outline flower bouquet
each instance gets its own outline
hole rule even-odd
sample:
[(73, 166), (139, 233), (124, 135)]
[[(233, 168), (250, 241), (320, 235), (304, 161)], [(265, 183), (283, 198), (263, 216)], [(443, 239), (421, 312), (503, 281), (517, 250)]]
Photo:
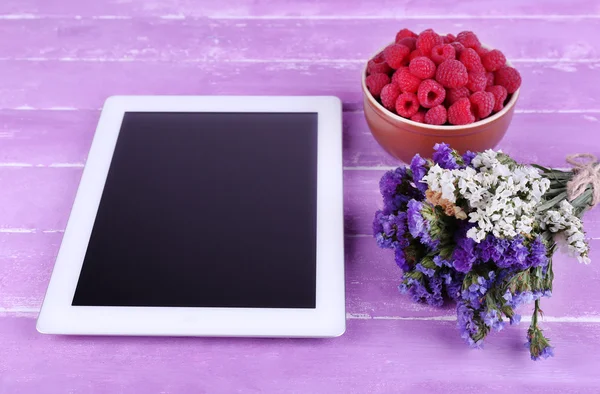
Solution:
[(568, 160), (576, 166), (573, 171), (562, 171), (534, 165), (522, 165), (500, 151), (489, 150), (481, 153), (468, 152), (462, 156), (445, 144), (437, 144), (431, 161), (415, 155), (409, 167), (400, 167), (384, 174), (379, 184), (383, 200), (383, 209), (376, 212), (373, 225), (374, 237), (380, 247), (394, 249), (396, 264), (404, 271), (399, 289), (410, 295), (414, 301), (440, 307), (448, 300), (456, 301), (457, 321), (461, 336), (473, 347), (480, 348), (489, 332), (502, 330), (506, 323), (519, 324), (520, 317), (515, 310), (522, 304), (536, 302), (527, 335), (527, 344), (533, 361), (553, 355), (553, 348), (539, 326), (540, 298), (551, 296), (553, 278), (552, 257), (558, 246), (565, 245), (568, 252), (586, 264), (590, 262), (581, 220), (584, 211), (600, 201), (600, 187), (594, 185), (600, 183), (600, 165), (593, 163), (582, 164), (573, 157)]

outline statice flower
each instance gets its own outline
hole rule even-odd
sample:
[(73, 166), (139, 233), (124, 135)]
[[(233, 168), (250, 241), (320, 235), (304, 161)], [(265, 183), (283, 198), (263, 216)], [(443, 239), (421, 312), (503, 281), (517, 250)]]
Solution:
[(531, 357), (532, 360), (536, 361), (542, 359), (546, 359), (554, 355), (554, 348), (550, 346), (549, 340), (543, 335), (542, 331), (536, 326), (532, 324), (528, 331), (527, 338), (527, 343), (524, 345), (529, 348)]
[(481, 348), (483, 345), (483, 339), (474, 340), (474, 337), (481, 333), (478, 325), (475, 321), (475, 317), (474, 310), (463, 303), (458, 301), (457, 308), (457, 326), (459, 329), (462, 338), (472, 347), (477, 348)]
[(488, 278), (481, 276), (474, 276), (471, 282), (467, 287), (462, 289), (461, 295), (462, 299), (469, 305), (477, 310), (481, 306), (485, 295), (492, 286), (496, 278), (495, 273), (491, 270), (488, 274)]
[(499, 238), (512, 238), (520, 234), (529, 234), (533, 229), (533, 225), (536, 220), (536, 207), (541, 203), (543, 196), (550, 186), (550, 180), (544, 177), (533, 167), (516, 165), (512, 162), (506, 160), (495, 151), (489, 150), (475, 156), (471, 161), (472, 167), (457, 168), (449, 169), (437, 164), (431, 167), (427, 174), (423, 178), (431, 191), (441, 193), (441, 197), (453, 203), (463, 199), (468, 204), (469, 221), (476, 224), (469, 232), (468, 236), (478, 242), (483, 241), (489, 233)]
[(382, 176), (379, 185), (380, 191), (383, 198), (384, 208), (384, 212), (389, 213), (395, 212), (404, 208), (408, 202), (412, 199), (422, 200), (424, 197), (420, 191), (411, 185), (411, 179), (405, 167), (399, 167), (394, 170), (388, 171)]
[(509, 241), (505, 239), (501, 239), (497, 238), (491, 234), (488, 234), (486, 238), (479, 244), (478, 243), (477, 249), (482, 262), (487, 262), (491, 261), (495, 263), (501, 260), (505, 251), (509, 246)]
[(464, 155), (462, 156), (465, 166), (470, 166), (472, 161), (477, 155), (476, 153), (470, 151), (466, 151)]
[(408, 246), (408, 242), (404, 236), (404, 235), (407, 230), (406, 219), (406, 212), (400, 212), (396, 215), (392, 214), (386, 214), (382, 211), (377, 211), (373, 223), (373, 233), (379, 247), (384, 248), (403, 248)]
[(511, 240), (509, 247), (506, 249), (501, 257), (497, 262), (497, 265), (502, 268), (516, 267), (522, 269), (528, 268), (527, 263), (529, 252), (527, 248), (524, 244), (524, 238), (519, 235)]
[(443, 296), (442, 292), (443, 288), (443, 283), (441, 277), (434, 277), (429, 279), (428, 284), (432, 291), (428, 290), (423, 281), (411, 277), (404, 280), (403, 283), (399, 286), (399, 290), (403, 293), (408, 293), (415, 302), (424, 302), (432, 306), (439, 307), (443, 305)]
[(413, 181), (416, 186), (420, 191), (424, 193), (428, 187), (426, 183), (421, 181), (426, 174), (428, 170), (428, 164), (426, 160), (422, 158), (418, 153), (413, 158), (411, 162), (410, 166), (413, 176)]
[(440, 243), (436, 240), (433, 240), (430, 235), (430, 222), (425, 219), (422, 214), (423, 203), (415, 200), (408, 201), (407, 219), (409, 231), (413, 238), (418, 239), (425, 245), (434, 248)]
[(411, 268), (406, 258), (406, 256), (405, 252), (403, 248), (398, 248), (396, 249), (395, 250), (395, 261), (399, 268), (406, 272), (410, 270)]
[(539, 235), (531, 244), (529, 250), (529, 254), (526, 265), (528, 267), (544, 267), (548, 265), (549, 260), (547, 256), (547, 249)]
[(418, 271), (429, 277), (433, 277), (435, 275), (436, 271), (433, 269), (424, 267), (421, 263), (418, 263), (415, 268)]
[(591, 261), (589, 257), (589, 246), (585, 240), (582, 221), (578, 217), (573, 214), (573, 206), (566, 200), (562, 200), (559, 205), (558, 209), (551, 209), (545, 212), (541, 220), (541, 227), (550, 231), (550, 232), (565, 235), (561, 237), (554, 236), (555, 241), (560, 244), (567, 243), (569, 255), (576, 255), (579, 261), (588, 265)]
[(504, 327), (505, 323), (501, 319), (501, 314), (495, 309), (487, 309), (487, 308), (479, 313), (485, 325), (497, 331), (501, 331)]
[(477, 259), (475, 243), (472, 239), (468, 238), (465, 234), (466, 227), (456, 233), (456, 237), (455, 235), (456, 246), (452, 255), (453, 266), (458, 272), (466, 273), (470, 271)]
[(460, 168), (456, 159), (455, 152), (451, 149), (449, 145), (444, 143), (434, 144), (434, 152), (432, 157), (433, 161), (437, 164), (442, 168), (451, 170)]

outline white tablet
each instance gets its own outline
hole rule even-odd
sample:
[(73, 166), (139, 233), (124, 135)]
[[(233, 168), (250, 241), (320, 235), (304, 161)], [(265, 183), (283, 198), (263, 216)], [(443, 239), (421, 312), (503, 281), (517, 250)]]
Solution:
[(336, 97), (270, 97), (121, 96), (109, 98), (105, 103), (37, 323), (39, 332), (54, 334), (119, 335), (328, 337), (341, 335), (345, 329), (341, 102)]

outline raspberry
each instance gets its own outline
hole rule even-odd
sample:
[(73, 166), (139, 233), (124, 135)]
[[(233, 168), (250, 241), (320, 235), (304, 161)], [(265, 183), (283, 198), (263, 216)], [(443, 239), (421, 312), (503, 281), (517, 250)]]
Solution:
[(425, 56), (429, 56), (433, 47), (437, 45), (443, 44), (443, 41), (441, 37), (431, 29), (429, 29), (424, 31), (419, 35), (417, 39), (416, 46)]
[(509, 94), (514, 93), (520, 87), (521, 83), (521, 77), (519, 72), (515, 68), (507, 66), (505, 66), (495, 71), (495, 84), (497, 85), (504, 86)]
[(487, 71), (495, 71), (502, 67), (506, 65), (506, 59), (504, 55), (501, 51), (497, 50), (492, 50), (482, 56), (481, 59), (483, 65)]
[(383, 53), (379, 53), (381, 54), (376, 55), (373, 59), (369, 60), (367, 68), (367, 73), (370, 74), (380, 73), (389, 74), (392, 70), (386, 62), (384, 58)]
[(465, 48), (461, 43), (455, 41), (449, 44), (450, 45), (455, 49), (455, 51), (456, 56), (457, 58), (460, 54)]
[(385, 59), (389, 66), (393, 69), (397, 69), (406, 64), (407, 63), (410, 51), (406, 46), (398, 44), (393, 44), (384, 49), (383, 55)]
[(410, 72), (415, 76), (421, 79), (425, 79), (432, 78), (435, 74), (436, 66), (432, 60), (426, 57), (417, 57), (410, 62), (409, 67)]
[(436, 73), (436, 80), (445, 87), (450, 88), (456, 88), (461, 87), (466, 85), (468, 81), (468, 75), (467, 70), (464, 65), (460, 62), (456, 60), (446, 60), (438, 66)]
[(486, 91), (493, 94), (495, 98), (495, 102), (493, 110), (495, 112), (502, 110), (508, 94), (506, 89), (502, 86), (496, 85), (487, 88)]
[(474, 49), (470, 48), (465, 48), (461, 53), (459, 57), (460, 62), (463, 63), (468, 71), (478, 71), (476, 72), (486, 71), (482, 64), (479, 56)]
[(471, 111), (471, 101), (467, 98), (461, 98), (448, 108), (447, 112), (448, 122), (454, 125), (464, 125), (469, 124), (475, 122), (475, 117)]
[(411, 74), (408, 67), (402, 67), (393, 74), (392, 78), (392, 82), (396, 84), (400, 88), (402, 92), (416, 93), (421, 82), (421, 80), (415, 76)]
[(484, 91), (486, 87), (487, 83), (487, 77), (485, 72), (468, 72), (469, 78), (466, 87), (472, 92)]
[(447, 89), (446, 94), (446, 102), (448, 106), (450, 106), (460, 99), (463, 98), (468, 98), (471, 94), (468, 88), (464, 87), (459, 87), (461, 88)]
[(456, 39), (456, 37), (452, 34), (447, 34), (447, 35), (443, 37), (444, 44), (445, 43), (451, 43), (455, 41)]
[(486, 87), (489, 87), (494, 85), (494, 73), (492, 72), (487, 72), (486, 75), (487, 79), (487, 83)]
[(381, 91), (380, 98), (381, 96), (381, 101), (384, 107), (391, 111), (395, 111), (395, 104), (397, 99), (400, 94), (400, 88), (395, 84), (392, 83), (385, 85)]
[(415, 38), (419, 37), (415, 33), (408, 29), (404, 28), (405, 29), (401, 29), (396, 35), (395, 43), (399, 43), (400, 40), (404, 38), (408, 38), (412, 37)]
[(416, 49), (413, 51), (412, 51), (409, 57), (410, 62), (411, 61), (418, 57), (424, 56), (420, 50)]
[(425, 123), (433, 125), (443, 125), (447, 120), (447, 112), (446, 108), (442, 105), (438, 105), (428, 110), (426, 114), (424, 119)]
[(435, 81), (436, 80), (428, 79), (421, 82), (419, 86), (417, 95), (420, 104), (425, 108), (431, 108), (436, 106), (442, 104), (446, 96), (446, 92), (442, 85)]
[(375, 98), (379, 97), (384, 86), (390, 83), (390, 78), (387, 74), (381, 73), (376, 73), (370, 75), (366, 77), (366, 84), (368, 89)]
[(457, 35), (456, 40), (462, 44), (467, 48), (477, 48), (481, 46), (481, 44), (479, 40), (475, 34), (471, 31), (465, 31), (461, 32)]
[(420, 123), (424, 123), (425, 122), (425, 118), (426, 112), (424, 109), (419, 109), (419, 111), (411, 117), (410, 116), (410, 120)]
[(406, 46), (411, 51), (415, 50), (416, 46), (416, 38), (412, 37), (406, 37), (401, 39), (396, 43), (398, 44)]
[(489, 50), (483, 47), (479, 47), (477, 48), (473, 48), (481, 58), (487, 53), (490, 52)]
[(414, 93), (403, 93), (398, 96), (396, 103), (396, 112), (401, 116), (406, 118), (410, 118), (418, 112), (419, 108), (419, 103), (417, 97)]
[(449, 44), (441, 44), (443, 45), (438, 45), (432, 48), (431, 55), (431, 60), (437, 65), (441, 64), (443, 61), (456, 59), (456, 55), (455, 50), (453, 46)]
[(471, 108), (476, 118), (483, 119), (490, 115), (495, 105), (495, 98), (494, 94), (487, 92), (480, 91), (475, 93), (471, 95), (469, 99), (471, 103)]

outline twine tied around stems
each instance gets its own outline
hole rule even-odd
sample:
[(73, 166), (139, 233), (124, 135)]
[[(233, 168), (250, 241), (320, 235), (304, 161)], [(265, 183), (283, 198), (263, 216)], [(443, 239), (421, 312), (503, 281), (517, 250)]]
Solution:
[[(574, 166), (573, 172), (574, 174), (572, 180), (567, 183), (567, 194), (569, 201), (572, 201), (583, 193), (584, 193), (588, 185), (591, 185), (593, 190), (593, 195), (591, 203), (592, 207), (600, 203), (600, 163), (595, 155), (588, 153), (581, 153), (583, 154), (578, 154), (567, 156), (566, 161), (570, 164)], [(576, 159), (587, 159), (584, 161), (579, 161)]]

